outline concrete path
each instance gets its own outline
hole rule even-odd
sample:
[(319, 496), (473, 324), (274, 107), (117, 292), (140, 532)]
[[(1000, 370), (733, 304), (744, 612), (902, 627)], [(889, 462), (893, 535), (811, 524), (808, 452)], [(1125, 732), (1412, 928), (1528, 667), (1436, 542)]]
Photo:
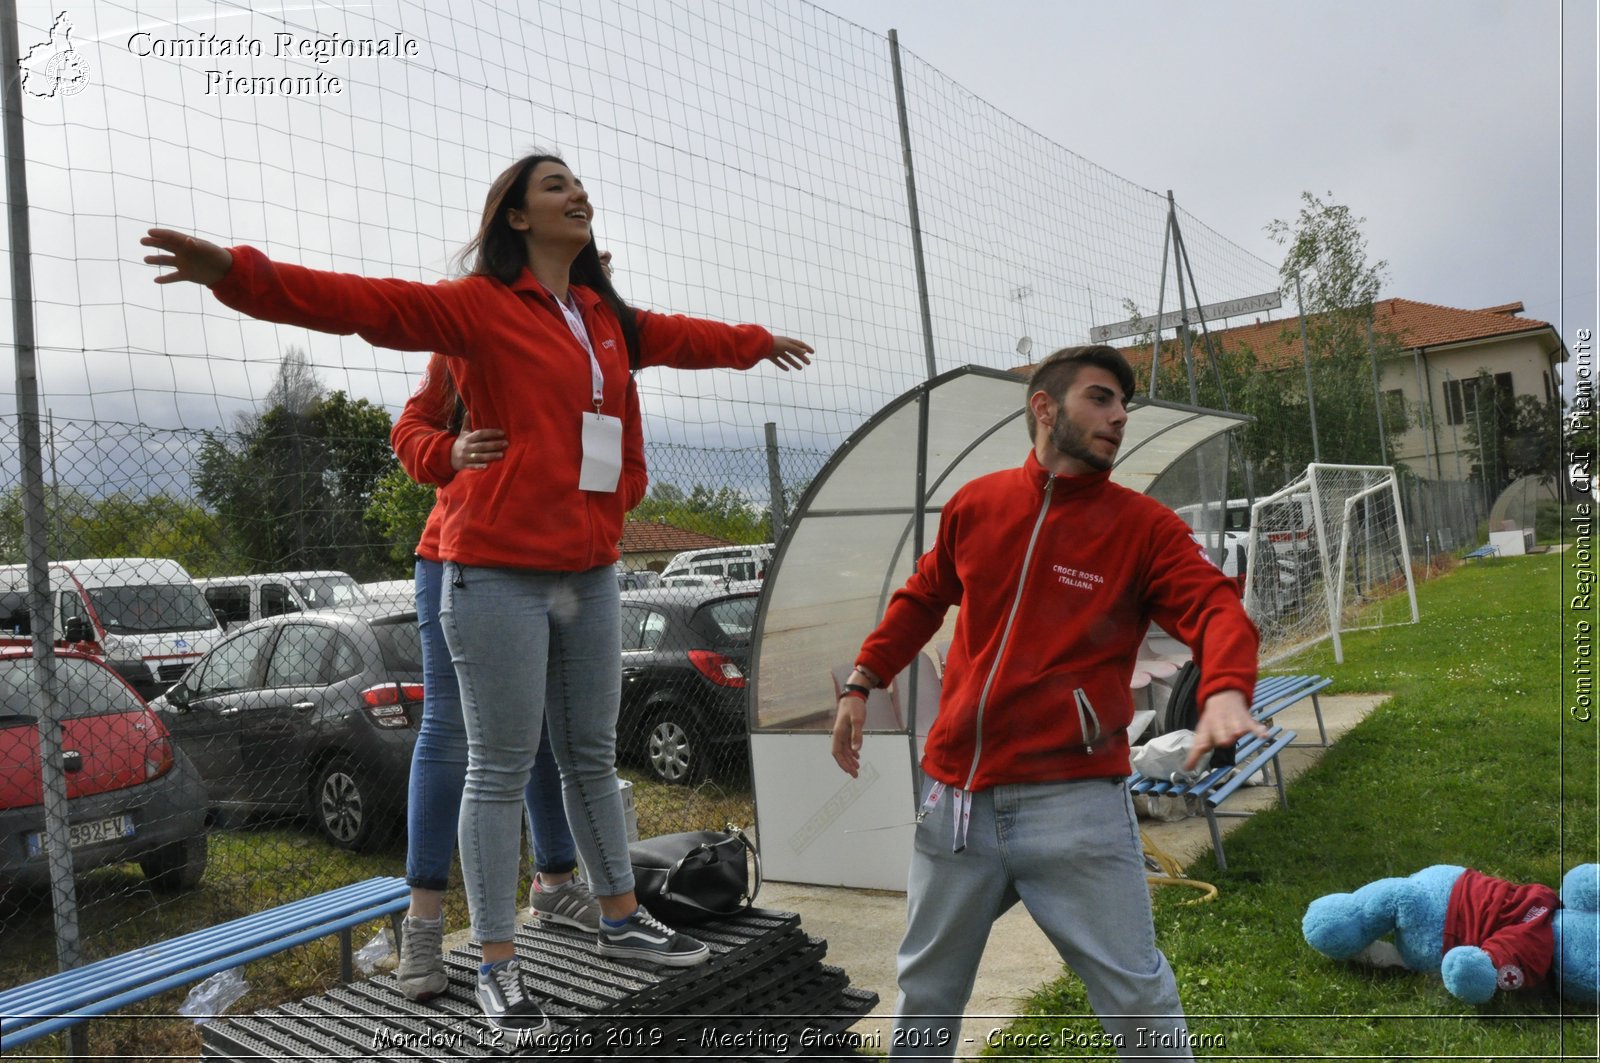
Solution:
[[(757, 900), (761, 906), (800, 913), (805, 931), (828, 942), (825, 963), (843, 968), (854, 985), (878, 992), (880, 1005), (852, 1029), (869, 1045), (885, 1045), (896, 995), (894, 955), (904, 928), (905, 896), (901, 893), (768, 882)], [(989, 1031), (1005, 1026), (1033, 992), (1062, 973), (1062, 964), (1054, 949), (1019, 904), (995, 924), (967, 1011), (963, 1031), (965, 1055), (976, 1056)], [(1187, 865), (1212, 847), (1204, 818), (1197, 816), (1171, 823), (1143, 819), (1140, 824), (1151, 843)], [(1322, 696), (1321, 703), (1330, 743), (1339, 737), (1385, 699), (1381, 696)], [(1298, 732), (1301, 741), (1317, 742), (1317, 722), (1308, 701), (1281, 712), (1275, 721)], [(1320, 757), (1322, 748), (1295, 745), (1280, 755), (1286, 778), (1292, 780)], [(1276, 787), (1251, 787), (1229, 799), (1228, 810), (1243, 811), (1276, 803)], [(1237, 817), (1220, 820), (1224, 835), (1245, 821)]]
[[(879, 1006), (852, 1028), (869, 1051), (886, 1046), (896, 995), (894, 958), (904, 926), (905, 900), (904, 893), (766, 882), (757, 901), (760, 906), (799, 913), (805, 931), (828, 942), (824, 963), (844, 969), (852, 985), (877, 992)], [(963, 1055), (976, 1056), (989, 1032), (1006, 1026), (1032, 992), (1063, 973), (1058, 955), (1019, 904), (995, 924), (965, 1016)], [(1203, 817), (1195, 816), (1175, 822), (1141, 821), (1146, 838), (1185, 866), (1210, 849), (1210, 833)], [(1322, 696), (1321, 703), (1330, 744), (1384, 700), (1383, 696)], [(1317, 742), (1316, 718), (1308, 701), (1280, 713), (1274, 720), (1297, 732), (1302, 741)], [(1321, 747), (1295, 745), (1279, 758), (1290, 782), (1321, 756)], [(1247, 789), (1228, 800), (1229, 811), (1271, 806), (1276, 800), (1276, 787), (1262, 786)], [(462, 930), (446, 936), (446, 951), (467, 945), (469, 932)], [(1220, 820), (1224, 835), (1245, 821), (1237, 817)]]

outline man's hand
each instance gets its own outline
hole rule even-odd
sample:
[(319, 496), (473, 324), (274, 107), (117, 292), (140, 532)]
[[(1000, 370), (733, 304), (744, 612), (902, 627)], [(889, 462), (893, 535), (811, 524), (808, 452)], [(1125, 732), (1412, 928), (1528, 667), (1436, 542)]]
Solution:
[(1241, 691), (1227, 690), (1212, 695), (1206, 699), (1197, 724), (1195, 740), (1184, 766), (1184, 771), (1190, 771), (1214, 748), (1231, 745), (1246, 734), (1253, 734), (1264, 738), (1269, 730), (1250, 714), (1246, 697)]
[(775, 335), (771, 352), (767, 359), (786, 371), (793, 369), (798, 370), (810, 364), (810, 354), (814, 353), (814, 349), (803, 341), (788, 337)]
[(833, 757), (840, 768), (853, 778), (858, 777), (863, 730), (866, 716), (866, 701), (858, 697), (847, 696), (839, 698), (836, 720), (833, 731), (832, 750)]
[(485, 428), (463, 433), (457, 436), (451, 447), (451, 464), (455, 471), (486, 469), (490, 463), (503, 459), (508, 445), (504, 430)]
[(152, 227), (140, 241), (141, 245), (158, 249), (167, 253), (146, 255), (145, 263), (162, 267), (172, 267), (173, 272), (161, 274), (154, 278), (156, 283), (161, 284), (189, 281), (208, 286), (218, 283), (231, 269), (232, 257), (228, 250), (210, 242), (178, 231)]

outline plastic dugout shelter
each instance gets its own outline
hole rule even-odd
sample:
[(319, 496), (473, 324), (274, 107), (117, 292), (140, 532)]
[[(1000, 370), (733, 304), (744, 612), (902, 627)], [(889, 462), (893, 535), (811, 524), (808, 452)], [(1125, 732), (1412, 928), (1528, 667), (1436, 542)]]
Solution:
[[(1018, 465), (1027, 453), (1022, 401), (1025, 381), (1013, 374), (970, 365), (941, 375), (901, 395), (868, 421), (834, 453), (793, 514), (766, 577), (752, 654), (750, 737), (757, 823), (765, 877), (778, 881), (895, 890), (905, 889), (917, 799), (921, 745), (937, 711), (940, 669), (934, 658), (948, 646), (956, 611), (917, 661), (869, 699), (859, 778), (846, 776), (831, 758), (831, 733), (837, 698), (861, 642), (881, 617), (891, 595), (909, 577), (916, 559), (935, 539), (941, 507), (961, 485), (983, 474)], [(1244, 420), (1244, 416), (1147, 399), (1134, 399), (1112, 479), (1144, 493), (1165, 471)]]

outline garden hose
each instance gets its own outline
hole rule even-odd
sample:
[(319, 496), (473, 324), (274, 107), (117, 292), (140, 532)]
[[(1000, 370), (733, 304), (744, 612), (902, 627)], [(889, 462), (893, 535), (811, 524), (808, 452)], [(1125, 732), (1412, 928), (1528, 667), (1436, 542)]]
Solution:
[(1141, 839), (1147, 872), (1147, 882), (1152, 886), (1171, 885), (1200, 890), (1202, 895), (1182, 903), (1188, 905), (1206, 903), (1216, 898), (1219, 892), (1216, 885), (1187, 877), (1177, 860), (1154, 844), (1142, 830)]

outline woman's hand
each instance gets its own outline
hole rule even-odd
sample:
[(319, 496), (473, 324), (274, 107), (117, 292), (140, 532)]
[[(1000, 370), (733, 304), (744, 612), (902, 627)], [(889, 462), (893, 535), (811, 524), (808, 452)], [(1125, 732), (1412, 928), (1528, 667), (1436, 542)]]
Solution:
[(486, 428), (473, 430), (458, 435), (451, 448), (451, 464), (456, 471), (486, 469), (490, 463), (502, 460), (508, 444), (504, 430)]
[(153, 228), (139, 242), (144, 246), (156, 248), (167, 253), (146, 255), (144, 262), (160, 267), (172, 267), (174, 272), (157, 275), (154, 282), (161, 284), (188, 281), (208, 286), (218, 283), (231, 270), (232, 256), (228, 250), (210, 242), (190, 235), (172, 230)]
[(800, 369), (811, 363), (810, 354), (814, 353), (814, 349), (803, 341), (788, 337), (774, 335), (772, 352), (767, 356), (769, 360), (786, 371), (793, 369)]

